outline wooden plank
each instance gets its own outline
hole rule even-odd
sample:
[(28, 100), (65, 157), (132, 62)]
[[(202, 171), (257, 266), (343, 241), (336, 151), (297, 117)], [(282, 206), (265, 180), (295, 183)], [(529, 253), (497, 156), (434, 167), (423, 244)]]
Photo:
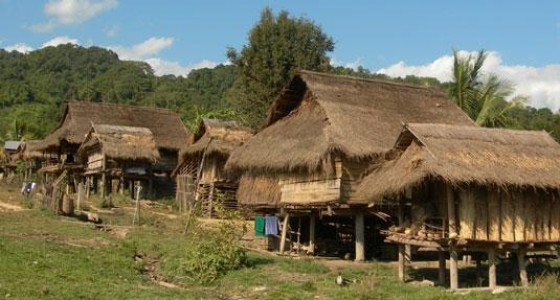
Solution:
[(526, 241), (525, 232), (525, 225), (526, 213), (524, 208), (525, 194), (517, 192), (512, 194), (512, 202), (514, 207), (515, 223), (514, 221), (515, 228), (514, 226), (515, 241)]
[(536, 215), (538, 208), (535, 204), (536, 204), (534, 200), (527, 197), (525, 197), (524, 205), (525, 217), (526, 217), (525, 222), (525, 236), (527, 240), (536, 240), (536, 228), (535, 223)]
[(488, 189), (488, 236), (489, 240), (498, 241), (500, 240), (500, 207), (499, 196), (497, 192)]
[(560, 202), (559, 200), (555, 195), (551, 194), (547, 196), (550, 198), (551, 202), (551, 207), (550, 211), (551, 215), (551, 240), (556, 241), (560, 240), (560, 210), (559, 208)]
[(472, 188), (468, 188), (459, 192), (459, 217), (460, 231), (459, 235), (463, 238), (468, 239), (475, 239), (475, 214), (475, 199), (474, 194)]
[(514, 228), (515, 217), (515, 213), (511, 198), (508, 194), (502, 192), (501, 194), (500, 192), (502, 220), (501, 229), (501, 241), (513, 242), (515, 241)]
[(483, 191), (479, 190), (481, 189), (474, 190), (474, 188), (472, 192), (475, 203), (475, 216), (474, 220), (475, 226), (475, 238), (478, 240), (489, 240), (488, 227), (488, 195)]
[(455, 201), (454, 196), (454, 192), (452, 187), (448, 185), (446, 188), (447, 200), (447, 208), (448, 208), (447, 212), (449, 235), (450, 238), (455, 238), (458, 236), (458, 232), (456, 216)]

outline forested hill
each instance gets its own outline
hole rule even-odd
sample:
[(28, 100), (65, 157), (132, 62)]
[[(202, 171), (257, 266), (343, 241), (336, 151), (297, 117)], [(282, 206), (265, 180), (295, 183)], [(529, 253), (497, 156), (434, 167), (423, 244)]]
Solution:
[[(165, 76), (155, 76), (151, 67), (145, 62), (123, 61), (112, 51), (97, 47), (86, 48), (68, 44), (55, 47), (48, 47), (25, 54), (14, 51), (10, 52), (0, 49), (0, 141), (11, 139), (26, 139), (43, 138), (56, 126), (62, 114), (65, 101), (71, 99), (86, 101), (121, 103), (171, 108), (179, 113), (187, 126), (193, 127), (201, 116), (228, 118), (243, 118), (235, 112), (242, 110), (235, 106), (239, 101), (230, 101), (236, 94), (233, 87), (239, 73), (238, 67), (234, 65), (220, 65), (212, 69), (193, 70), (187, 77)], [(560, 138), (560, 115), (555, 114), (548, 109), (537, 109), (530, 107), (521, 107), (507, 112), (516, 122), (515, 128), (549, 131), (558, 141)], [(412, 76), (402, 79), (392, 79), (382, 75), (370, 73), (367, 69), (361, 68), (354, 70), (342, 67), (331, 67), (328, 71), (339, 74), (399, 81), (414, 84), (434, 86), (443, 89), (447, 89), (447, 84), (443, 84), (432, 78), (420, 78)]]
[(86, 101), (122, 103), (141, 105), (165, 107), (178, 111), (185, 122), (191, 122), (197, 115), (209, 111), (224, 109), (225, 92), (231, 87), (236, 77), (236, 67), (221, 65), (213, 69), (194, 70), (186, 78), (173, 76), (155, 76), (153, 70), (147, 63), (134, 61), (123, 61), (112, 51), (97, 47), (86, 48), (79, 46), (68, 44), (55, 47), (48, 47), (25, 54), (14, 51), (10, 52), (0, 49), (0, 140), (27, 138), (42, 138), (55, 127), (62, 113), (65, 101), (71, 99)]

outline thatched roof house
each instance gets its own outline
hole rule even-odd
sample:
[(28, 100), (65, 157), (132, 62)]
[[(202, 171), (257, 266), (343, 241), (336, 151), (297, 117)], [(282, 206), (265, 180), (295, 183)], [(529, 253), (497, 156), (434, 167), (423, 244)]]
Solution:
[(156, 144), (155, 139), (150, 129), (142, 127), (120, 126), (101, 124), (92, 124), (91, 129), (85, 139), (78, 151), (81, 156), (86, 158), (88, 153), (95, 151), (99, 151), (109, 159), (128, 161), (145, 161), (155, 163), (160, 157)]
[(54, 131), (45, 138), (42, 149), (51, 152), (57, 151), (60, 146), (61, 140), (76, 148), (82, 143), (92, 124), (108, 124), (120, 126), (145, 127), (151, 131), (154, 137), (157, 148), (168, 149), (178, 151), (188, 139), (190, 134), (181, 121), (177, 113), (169, 109), (150, 107), (134, 106), (121, 104), (88, 102), (69, 100), (64, 115), (60, 123)]
[(43, 154), (40, 149), (43, 142), (42, 140), (28, 140), (21, 142), (21, 143), (18, 148), (17, 153), (17, 158), (19, 159), (26, 160), (39, 159), (43, 158)]
[[(277, 199), (284, 204), (304, 205), (337, 202), (351, 194), (353, 184), (372, 158), (381, 155), (393, 146), (395, 137), (400, 131), (404, 122), (433, 122), (474, 126), (473, 122), (442, 91), (430, 88), (383, 81), (357, 78), (305, 71), (299, 71), (271, 107), (265, 128), (241, 146), (234, 150), (227, 164), (228, 168), (244, 173), (239, 192), (239, 201), (247, 205), (264, 206), (276, 206), (270, 199)], [(334, 192), (327, 196), (314, 199), (305, 194), (287, 198), (278, 195), (262, 196), (270, 191), (270, 181), (282, 182), (283, 188), (290, 179), (285, 177), (301, 177), (294, 182), (313, 181), (338, 178), (339, 182), (324, 182), (324, 187)], [(260, 185), (267, 190), (256, 194), (255, 188)], [(343, 164), (336, 166), (336, 160)]]
[(386, 233), (386, 241), (401, 245), (399, 249), (399, 276), (404, 280), (404, 245), (411, 245), (440, 251), (439, 277), (441, 282), (445, 281), (445, 260), (441, 251), (448, 250), (450, 254), (450, 286), (453, 290), (459, 287), (457, 262), (459, 251), (487, 253), (489, 265), (489, 285), (492, 290), (496, 287), (496, 253), (516, 252), (522, 285), (528, 285), (525, 257), (526, 251), (547, 251), (560, 244), (560, 213), (557, 208), (560, 204), (560, 146), (546, 132), (521, 131), (438, 124), (407, 124), (396, 141), (392, 158), (384, 162), (379, 162), (361, 182), (350, 202), (355, 204), (376, 203), (386, 200), (398, 205), (398, 226), (392, 226)]
[(212, 202), (219, 196), (224, 206), (232, 208), (238, 206), (234, 195), (237, 189), (239, 177), (234, 174), (226, 174), (224, 167), (232, 151), (241, 145), (252, 136), (252, 132), (249, 128), (245, 127), (234, 121), (225, 121), (205, 118), (201, 120), (198, 129), (194, 135), (193, 142), (181, 151), (179, 165), (174, 172), (177, 184), (176, 197), (180, 208), (186, 207), (186, 205), (194, 203), (195, 198), (201, 200), (202, 207), (208, 215), (212, 215)]
[(235, 148), (240, 146), (253, 135), (251, 129), (243, 126), (235, 121), (225, 121), (214, 119), (204, 118), (201, 121), (196, 132), (193, 136), (192, 144), (186, 146), (180, 153), (180, 166), (189, 159), (200, 158), (204, 152), (206, 156), (219, 156), (226, 159)]
[(546, 132), (493, 129), (468, 126), (457, 126), (438, 124), (408, 124), (404, 128), (395, 145), (395, 150), (400, 152), (397, 158), (377, 166), (372, 173), (363, 179), (352, 202), (369, 202), (380, 199), (385, 196), (397, 195), (429, 178), (441, 180), (451, 185), (472, 184), (493, 186), (506, 189), (519, 188), (560, 189), (560, 145)]

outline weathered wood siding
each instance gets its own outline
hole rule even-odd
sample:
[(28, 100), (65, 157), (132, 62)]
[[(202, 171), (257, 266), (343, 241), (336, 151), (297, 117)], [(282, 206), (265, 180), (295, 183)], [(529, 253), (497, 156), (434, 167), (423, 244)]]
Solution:
[(357, 187), (360, 183), (361, 177), (364, 172), (369, 166), (369, 161), (361, 161), (349, 160), (345, 159), (345, 160), (340, 161), (341, 170), (341, 188), (340, 201), (345, 204), (355, 192)]
[(458, 200), (457, 213), (459, 217), (460, 231), (460, 237), (464, 239), (515, 242), (560, 241), (560, 213), (557, 207), (560, 202), (555, 195), (541, 191), (529, 190), (514, 190), (506, 192), (483, 188), (470, 187), (457, 190)]
[(102, 169), (103, 165), (103, 155), (100, 150), (96, 151), (93, 151), (89, 153), (87, 160), (87, 169), (89, 170), (93, 170)]

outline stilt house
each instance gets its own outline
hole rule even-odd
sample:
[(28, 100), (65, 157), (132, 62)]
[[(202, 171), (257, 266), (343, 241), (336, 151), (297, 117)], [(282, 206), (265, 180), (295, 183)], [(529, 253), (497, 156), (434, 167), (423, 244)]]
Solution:
[(57, 192), (60, 193), (59, 185), (65, 182), (70, 186), (66, 190), (72, 193), (83, 179), (82, 174), (84, 166), (77, 155), (77, 151), (91, 128), (91, 124), (101, 124), (118, 126), (141, 127), (149, 129), (153, 135), (159, 155), (157, 163), (152, 166), (152, 172), (158, 175), (158, 180), (156, 193), (160, 195), (173, 194), (173, 183), (169, 175), (178, 164), (178, 151), (189, 139), (190, 134), (184, 126), (177, 113), (171, 110), (162, 108), (136, 106), (108, 103), (98, 103), (70, 100), (67, 104), (63, 117), (58, 126), (44, 139), (40, 149), (45, 155), (44, 165), (41, 170), (44, 175), (43, 180), (47, 187), (45, 191), (45, 202), (50, 203), (53, 197), (58, 199)]
[[(336, 255), (355, 252), (355, 260), (364, 260), (364, 238), (368, 239), (368, 256), (380, 253), (374, 246), (382, 242), (373, 229), (381, 226), (368, 207), (360, 204), (354, 205), (349, 201), (359, 181), (361, 175), (373, 159), (381, 159), (394, 143), (394, 137), (400, 132), (403, 122), (433, 122), (474, 126), (473, 122), (441, 91), (431, 88), (305, 71), (300, 71), (292, 79), (271, 107), (265, 127), (240, 147), (234, 150), (227, 163), (227, 168), (242, 174), (238, 194), (238, 202), (262, 213), (282, 213), (288, 221), (290, 216), (298, 216), (291, 225), (292, 230), (283, 230), (284, 235), (294, 233), (292, 241), (299, 237), (301, 243), (306, 243), (308, 252), (314, 252), (316, 247)], [(315, 221), (320, 216), (322, 221), (316, 230)], [(364, 221), (368, 231), (368, 237), (364, 236)]]
[(204, 214), (211, 216), (213, 211), (213, 203), (218, 202), (225, 208), (237, 209), (236, 193), (239, 179), (235, 174), (227, 174), (224, 170), (225, 164), (233, 149), (241, 145), (252, 136), (251, 130), (234, 121), (224, 121), (206, 118), (201, 120), (197, 131), (194, 135), (193, 143), (182, 150), (180, 157), (180, 164), (176, 170), (177, 196), (177, 202), (182, 210), (188, 205), (199, 204)]
[[(89, 194), (89, 186), (100, 192), (103, 197), (109, 193), (118, 191), (123, 193), (127, 185), (130, 191), (134, 191), (134, 182), (141, 181), (148, 183), (147, 192), (148, 196), (152, 191), (153, 175), (152, 166), (156, 164), (160, 157), (153, 135), (149, 128), (139, 127), (121, 126), (98, 124), (92, 124), (92, 127), (78, 151), (80, 160), (84, 162), (85, 170), (83, 174), (86, 178), (86, 194)], [(117, 186), (113, 186), (113, 182), (117, 182)]]
[(489, 264), (489, 284), (492, 289), (496, 287), (496, 254), (516, 253), (519, 260), (521, 282), (526, 286), (525, 255), (527, 251), (550, 250), (560, 245), (560, 146), (546, 132), (521, 131), (437, 124), (410, 124), (405, 126), (394, 147), (393, 157), (374, 166), (370, 174), (363, 179), (350, 203), (372, 204), (377, 205), (388, 202), (399, 204), (398, 215), (393, 214), (397, 225), (385, 232), (387, 241), (400, 245), (400, 275), (404, 280), (404, 244), (440, 251), (440, 282), (445, 280), (445, 263), (444, 250), (450, 253), (450, 285), (452, 289), (458, 288), (457, 257), (460, 252), (488, 254)]
[(42, 143), (42, 140), (29, 140), (20, 143), (18, 150), (16, 154), (18, 161), (23, 161), (25, 169), (24, 180), (31, 180), (35, 178), (31, 178), (42, 166), (43, 153), (39, 149)]

